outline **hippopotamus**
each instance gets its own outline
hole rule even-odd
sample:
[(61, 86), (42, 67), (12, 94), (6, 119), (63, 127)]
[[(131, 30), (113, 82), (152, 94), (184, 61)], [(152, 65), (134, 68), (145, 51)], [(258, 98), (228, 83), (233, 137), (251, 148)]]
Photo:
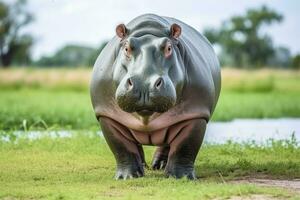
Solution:
[(142, 145), (152, 145), (157, 146), (151, 166), (154, 170), (163, 169), (167, 177), (195, 179), (194, 163), (203, 140), (207, 124), (211, 117), (217, 103), (220, 92), (221, 84), (220, 66), (216, 55), (209, 41), (195, 29), (181, 21), (174, 18), (160, 16), (152, 14), (145, 14), (135, 18), (126, 25), (120, 23), (116, 28), (116, 34), (108, 43), (97, 58), (93, 68), (90, 90), (92, 103), (96, 117), (99, 122), (105, 139), (114, 155), (117, 166), (115, 179), (124, 179), (144, 176), (145, 158)]

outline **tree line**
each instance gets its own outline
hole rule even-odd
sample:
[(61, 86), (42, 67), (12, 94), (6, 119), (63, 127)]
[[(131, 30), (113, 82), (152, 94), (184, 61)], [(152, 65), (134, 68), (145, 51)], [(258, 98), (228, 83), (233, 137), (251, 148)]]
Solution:
[(223, 22), (221, 26), (217, 28), (207, 28), (204, 30), (204, 34), (213, 45), (217, 45), (221, 50), (219, 53), (221, 64), (226, 65), (238, 66), (244, 68), (269, 66), (278, 67), (299, 67), (299, 54), (293, 58), (288, 48), (281, 46), (276, 46), (274, 45), (271, 37), (267, 34), (261, 31), (262, 28), (273, 24), (282, 22), (284, 16), (265, 6), (259, 7), (261, 8), (247, 10), (245, 14), (234, 16)]
[[(205, 29), (203, 33), (218, 51), (218, 55), (222, 66), (230, 66), (244, 68), (274, 67), (291, 68), (300, 68), (300, 54), (292, 56), (287, 47), (279, 46), (275, 46), (271, 37), (267, 34), (262, 32), (262, 29), (275, 23), (281, 23), (284, 18), (282, 14), (265, 6), (247, 10), (245, 14), (233, 16), (223, 22), (220, 27), (210, 27)], [(71, 44), (66, 45), (52, 55), (47, 55), (43, 56), (37, 60), (32, 60), (31, 49), (35, 41), (31, 35), (22, 33), (22, 29), (35, 20), (33, 16), (28, 10), (26, 6), (26, 0), (17, 0), (12, 4), (5, 3), (4, 1), (0, 0), (0, 67), (5, 67), (23, 65), (34, 65), (43, 67), (60, 66), (92, 66), (101, 51), (108, 42), (103, 42), (98, 48), (94, 48), (86, 46)]]

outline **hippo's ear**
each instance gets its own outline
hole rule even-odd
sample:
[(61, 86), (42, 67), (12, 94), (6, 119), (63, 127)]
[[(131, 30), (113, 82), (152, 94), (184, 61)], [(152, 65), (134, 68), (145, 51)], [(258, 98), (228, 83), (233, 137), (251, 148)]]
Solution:
[(181, 34), (181, 27), (177, 24), (175, 23), (171, 25), (170, 30), (171, 37), (173, 37), (175, 39), (179, 38), (179, 37)]
[(125, 25), (123, 24), (119, 24), (116, 28), (116, 32), (117, 36), (121, 38), (122, 39), (126, 37), (127, 35), (128, 30), (127, 29)]

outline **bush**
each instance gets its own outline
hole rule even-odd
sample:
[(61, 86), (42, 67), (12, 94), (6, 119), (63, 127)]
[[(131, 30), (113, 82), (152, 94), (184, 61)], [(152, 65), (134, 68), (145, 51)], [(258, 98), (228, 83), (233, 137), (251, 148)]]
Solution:
[(300, 69), (300, 54), (299, 54), (295, 56), (294, 55), (292, 62), (292, 67), (295, 69)]

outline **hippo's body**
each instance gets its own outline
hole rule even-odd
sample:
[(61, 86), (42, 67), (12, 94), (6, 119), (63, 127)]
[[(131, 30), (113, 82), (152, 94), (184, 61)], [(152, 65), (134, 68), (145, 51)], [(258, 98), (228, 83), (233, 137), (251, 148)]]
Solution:
[(105, 47), (95, 63), (91, 84), (91, 96), (93, 105), (97, 118), (100, 122), (103, 133), (117, 161), (117, 173), (116, 178), (127, 178), (140, 176), (144, 174), (143, 168), (144, 160), (142, 145), (154, 145), (159, 146), (154, 156), (152, 167), (158, 169), (166, 167), (165, 171), (167, 175), (178, 177), (186, 176), (190, 178), (195, 178), (193, 165), (204, 136), (206, 125), (212, 115), (218, 99), (221, 85), (219, 62), (209, 42), (201, 34), (191, 27), (176, 19), (148, 14), (137, 17), (127, 25), (119, 25), (116, 30), (119, 37), (115, 36)]

